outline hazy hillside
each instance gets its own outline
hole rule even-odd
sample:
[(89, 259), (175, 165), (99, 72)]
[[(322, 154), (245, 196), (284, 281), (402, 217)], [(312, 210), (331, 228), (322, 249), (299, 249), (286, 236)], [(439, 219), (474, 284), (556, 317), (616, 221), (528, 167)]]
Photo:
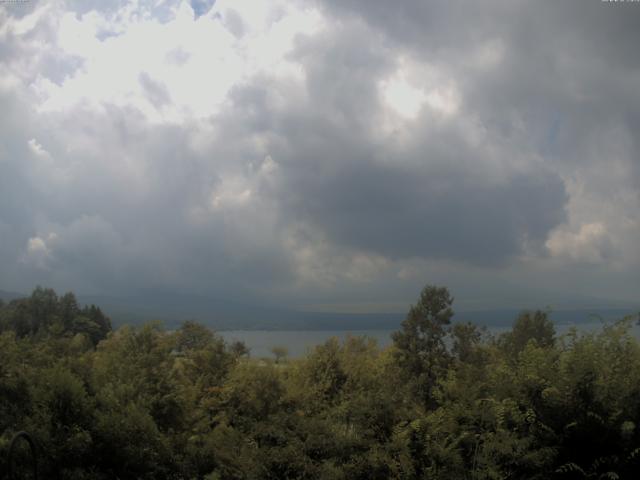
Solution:
[[(405, 312), (391, 313), (336, 313), (299, 311), (268, 306), (195, 296), (170, 294), (148, 294), (138, 296), (116, 297), (89, 295), (78, 295), (78, 302), (83, 305), (99, 304), (109, 316), (115, 326), (130, 324), (139, 325), (152, 320), (160, 320), (169, 328), (176, 328), (185, 320), (195, 320), (217, 330), (396, 330), (405, 316)], [(550, 319), (559, 324), (572, 324), (591, 323), (599, 319), (614, 320), (640, 311), (640, 306), (615, 307), (600, 307), (551, 310)], [(508, 327), (524, 308), (498, 308), (485, 310), (457, 311), (454, 317), (455, 322), (469, 322), (490, 327)], [(7, 301), (28, 296), (22, 294), (0, 290), (0, 299)]]
[(0, 299), (4, 301), (9, 301), (17, 298), (21, 298), (26, 296), (26, 295), (14, 292), (10, 292), (2, 290), (0, 290)]
[[(167, 325), (173, 327), (179, 325), (184, 319), (194, 319), (218, 330), (370, 330), (378, 329), (389, 330), (397, 329), (407, 312), (389, 313), (331, 313), (298, 311), (254, 304), (245, 304), (224, 300), (182, 295), (149, 295), (137, 297), (124, 297), (78, 296), (82, 304), (99, 304), (108, 312), (115, 326), (130, 323), (139, 324), (151, 320), (162, 320)], [(640, 311), (640, 307), (615, 308), (601, 307), (567, 309), (552, 311), (550, 317), (555, 323), (572, 324), (588, 323), (601, 318), (607, 320), (617, 319)], [(492, 326), (509, 326), (524, 308), (505, 308), (497, 309), (470, 311), (457, 311), (453, 321), (462, 322), (470, 321), (479, 325)]]

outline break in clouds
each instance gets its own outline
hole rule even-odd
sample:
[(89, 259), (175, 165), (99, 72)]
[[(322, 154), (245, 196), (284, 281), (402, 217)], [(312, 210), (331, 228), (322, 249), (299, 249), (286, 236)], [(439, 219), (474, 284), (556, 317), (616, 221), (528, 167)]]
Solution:
[(519, 293), (546, 303), (563, 297), (637, 301), (640, 227), (640, 108), (639, 5), (589, 1), (553, 3), (519, 2), (241, 1), (79, 3), (35, 1), (0, 4), (0, 289), (26, 291), (38, 283), (66, 290), (113, 295), (151, 289), (221, 295), (302, 306), (362, 304), (371, 310), (409, 302), (426, 282), (444, 284), (470, 305), (516, 303)]

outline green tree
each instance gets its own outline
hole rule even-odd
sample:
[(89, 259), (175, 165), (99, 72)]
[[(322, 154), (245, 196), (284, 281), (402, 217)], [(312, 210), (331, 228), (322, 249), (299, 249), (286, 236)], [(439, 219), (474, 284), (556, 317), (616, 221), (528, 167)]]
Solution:
[(68, 292), (61, 296), (58, 303), (58, 312), (66, 330), (71, 331), (73, 322), (76, 316), (79, 315), (80, 311), (77, 300), (75, 296), (72, 292)]
[(100, 308), (94, 305), (90, 305), (84, 307), (82, 311), (82, 315), (86, 317), (98, 327), (98, 331), (96, 337), (91, 339), (95, 342), (93, 343), (96, 344), (101, 340), (105, 339), (108, 334), (112, 329), (111, 322), (109, 318), (104, 314)]
[(233, 356), (237, 357), (235, 358), (248, 357), (250, 354), (250, 350), (244, 342), (239, 340), (237, 340), (232, 342), (229, 346), (229, 350)]
[(481, 360), (481, 353), (479, 349), (483, 335), (486, 332), (471, 322), (465, 323), (457, 323), (451, 328), (452, 346), (452, 353), (455, 358), (461, 362), (466, 363), (476, 363)]
[(435, 402), (433, 391), (438, 379), (445, 374), (450, 359), (445, 343), (445, 339), (453, 313), (451, 306), (453, 301), (447, 288), (428, 285), (422, 290), (418, 303), (410, 308), (406, 318), (401, 324), (402, 330), (395, 332), (392, 336), (396, 352), (396, 359), (412, 385), (416, 394), (423, 401), (425, 406), (434, 406)]
[(522, 312), (515, 321), (511, 331), (503, 334), (498, 341), (502, 349), (512, 358), (516, 358), (529, 342), (532, 341), (538, 346), (544, 348), (553, 347), (555, 340), (555, 328), (553, 322), (550, 320), (548, 312), (537, 310), (533, 312), (527, 311)]
[(214, 334), (209, 328), (197, 322), (190, 320), (183, 322), (183, 323), (178, 331), (177, 346), (178, 350), (182, 352), (202, 349), (211, 345), (214, 340)]

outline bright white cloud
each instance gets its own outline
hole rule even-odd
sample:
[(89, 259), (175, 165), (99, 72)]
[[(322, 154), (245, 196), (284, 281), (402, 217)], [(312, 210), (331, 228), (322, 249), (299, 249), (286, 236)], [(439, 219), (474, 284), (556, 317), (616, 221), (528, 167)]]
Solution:
[(22, 259), (24, 263), (35, 267), (39, 269), (48, 269), (50, 261), (52, 258), (52, 251), (50, 245), (56, 241), (57, 237), (56, 233), (49, 233), (46, 237), (35, 236), (28, 239)]
[(460, 107), (461, 99), (460, 93), (450, 75), (441, 68), (431, 64), (425, 63), (414, 58), (403, 56), (398, 60), (398, 67), (392, 76), (381, 82), (379, 86), (381, 94), (386, 106), (405, 120), (414, 120), (426, 105), (436, 116), (448, 117), (457, 113)]
[(422, 90), (411, 85), (402, 75), (398, 75), (387, 81), (382, 84), (382, 90), (385, 101), (392, 109), (405, 118), (414, 119), (417, 115), (425, 102), (427, 97)]
[[(174, 15), (169, 21), (163, 22), (152, 17), (131, 15), (123, 21), (120, 17), (113, 19), (96, 11), (91, 11), (80, 16), (73, 12), (62, 14), (54, 41), (64, 53), (81, 59), (83, 66), (59, 85), (40, 75), (32, 85), (42, 100), (39, 112), (60, 112), (84, 104), (101, 112), (107, 104), (123, 107), (131, 106), (144, 113), (148, 120), (154, 122), (181, 122), (190, 117), (205, 118), (219, 112), (231, 88), (262, 72), (274, 76), (304, 80), (301, 68), (287, 59), (287, 54), (293, 47), (297, 35), (312, 33), (322, 27), (321, 16), (315, 11), (281, 3), (257, 2), (217, 2), (208, 14), (195, 18), (189, 2), (181, 1), (174, 10)], [(152, 103), (139, 80), (142, 76), (163, 85), (172, 101), (161, 107)], [(239, 16), (243, 24), (244, 34), (238, 38), (230, 28), (231, 19)], [(101, 35), (104, 31), (116, 33), (105, 37)]]
[(553, 256), (567, 257), (572, 260), (576, 261), (597, 262), (603, 261), (611, 247), (611, 239), (602, 223), (597, 222), (581, 225), (577, 231), (571, 231), (564, 228), (556, 229), (545, 244)]
[(48, 151), (46, 151), (37, 141), (33, 138), (28, 141), (28, 146), (31, 151), (37, 158), (45, 160), (51, 160), (51, 156)]

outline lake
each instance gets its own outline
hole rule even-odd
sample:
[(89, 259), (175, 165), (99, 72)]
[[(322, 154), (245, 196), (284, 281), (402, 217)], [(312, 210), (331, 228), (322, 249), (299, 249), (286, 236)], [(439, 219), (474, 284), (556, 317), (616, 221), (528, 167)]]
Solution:
[[(326, 330), (308, 331), (292, 330), (272, 331), (250, 330), (231, 330), (218, 332), (227, 342), (239, 340), (244, 342), (250, 350), (252, 358), (272, 357), (271, 349), (276, 346), (287, 347), (290, 357), (302, 357), (315, 346), (323, 343), (331, 337), (336, 337), (342, 341), (349, 335), (354, 336), (365, 336), (375, 339), (380, 347), (385, 347), (391, 344), (391, 335), (394, 330), (355, 330), (351, 331), (339, 330)], [(581, 331), (594, 331), (602, 327), (602, 322), (589, 322), (578, 324), (556, 324), (556, 331), (559, 336), (565, 333), (574, 325)], [(510, 329), (510, 327), (489, 327), (488, 331), (494, 334), (499, 334)], [(640, 328), (637, 324), (632, 329), (636, 337), (640, 339)]]
[(375, 339), (380, 347), (390, 346), (392, 330), (356, 330), (352, 331), (336, 330), (306, 331), (287, 330), (279, 331), (268, 331), (237, 330), (233, 331), (222, 331), (218, 332), (227, 342), (239, 340), (244, 342), (250, 350), (253, 358), (272, 357), (271, 348), (278, 346), (287, 347), (290, 357), (302, 357), (315, 346), (323, 343), (331, 337), (338, 337), (342, 342), (348, 335), (355, 336), (366, 336)]

